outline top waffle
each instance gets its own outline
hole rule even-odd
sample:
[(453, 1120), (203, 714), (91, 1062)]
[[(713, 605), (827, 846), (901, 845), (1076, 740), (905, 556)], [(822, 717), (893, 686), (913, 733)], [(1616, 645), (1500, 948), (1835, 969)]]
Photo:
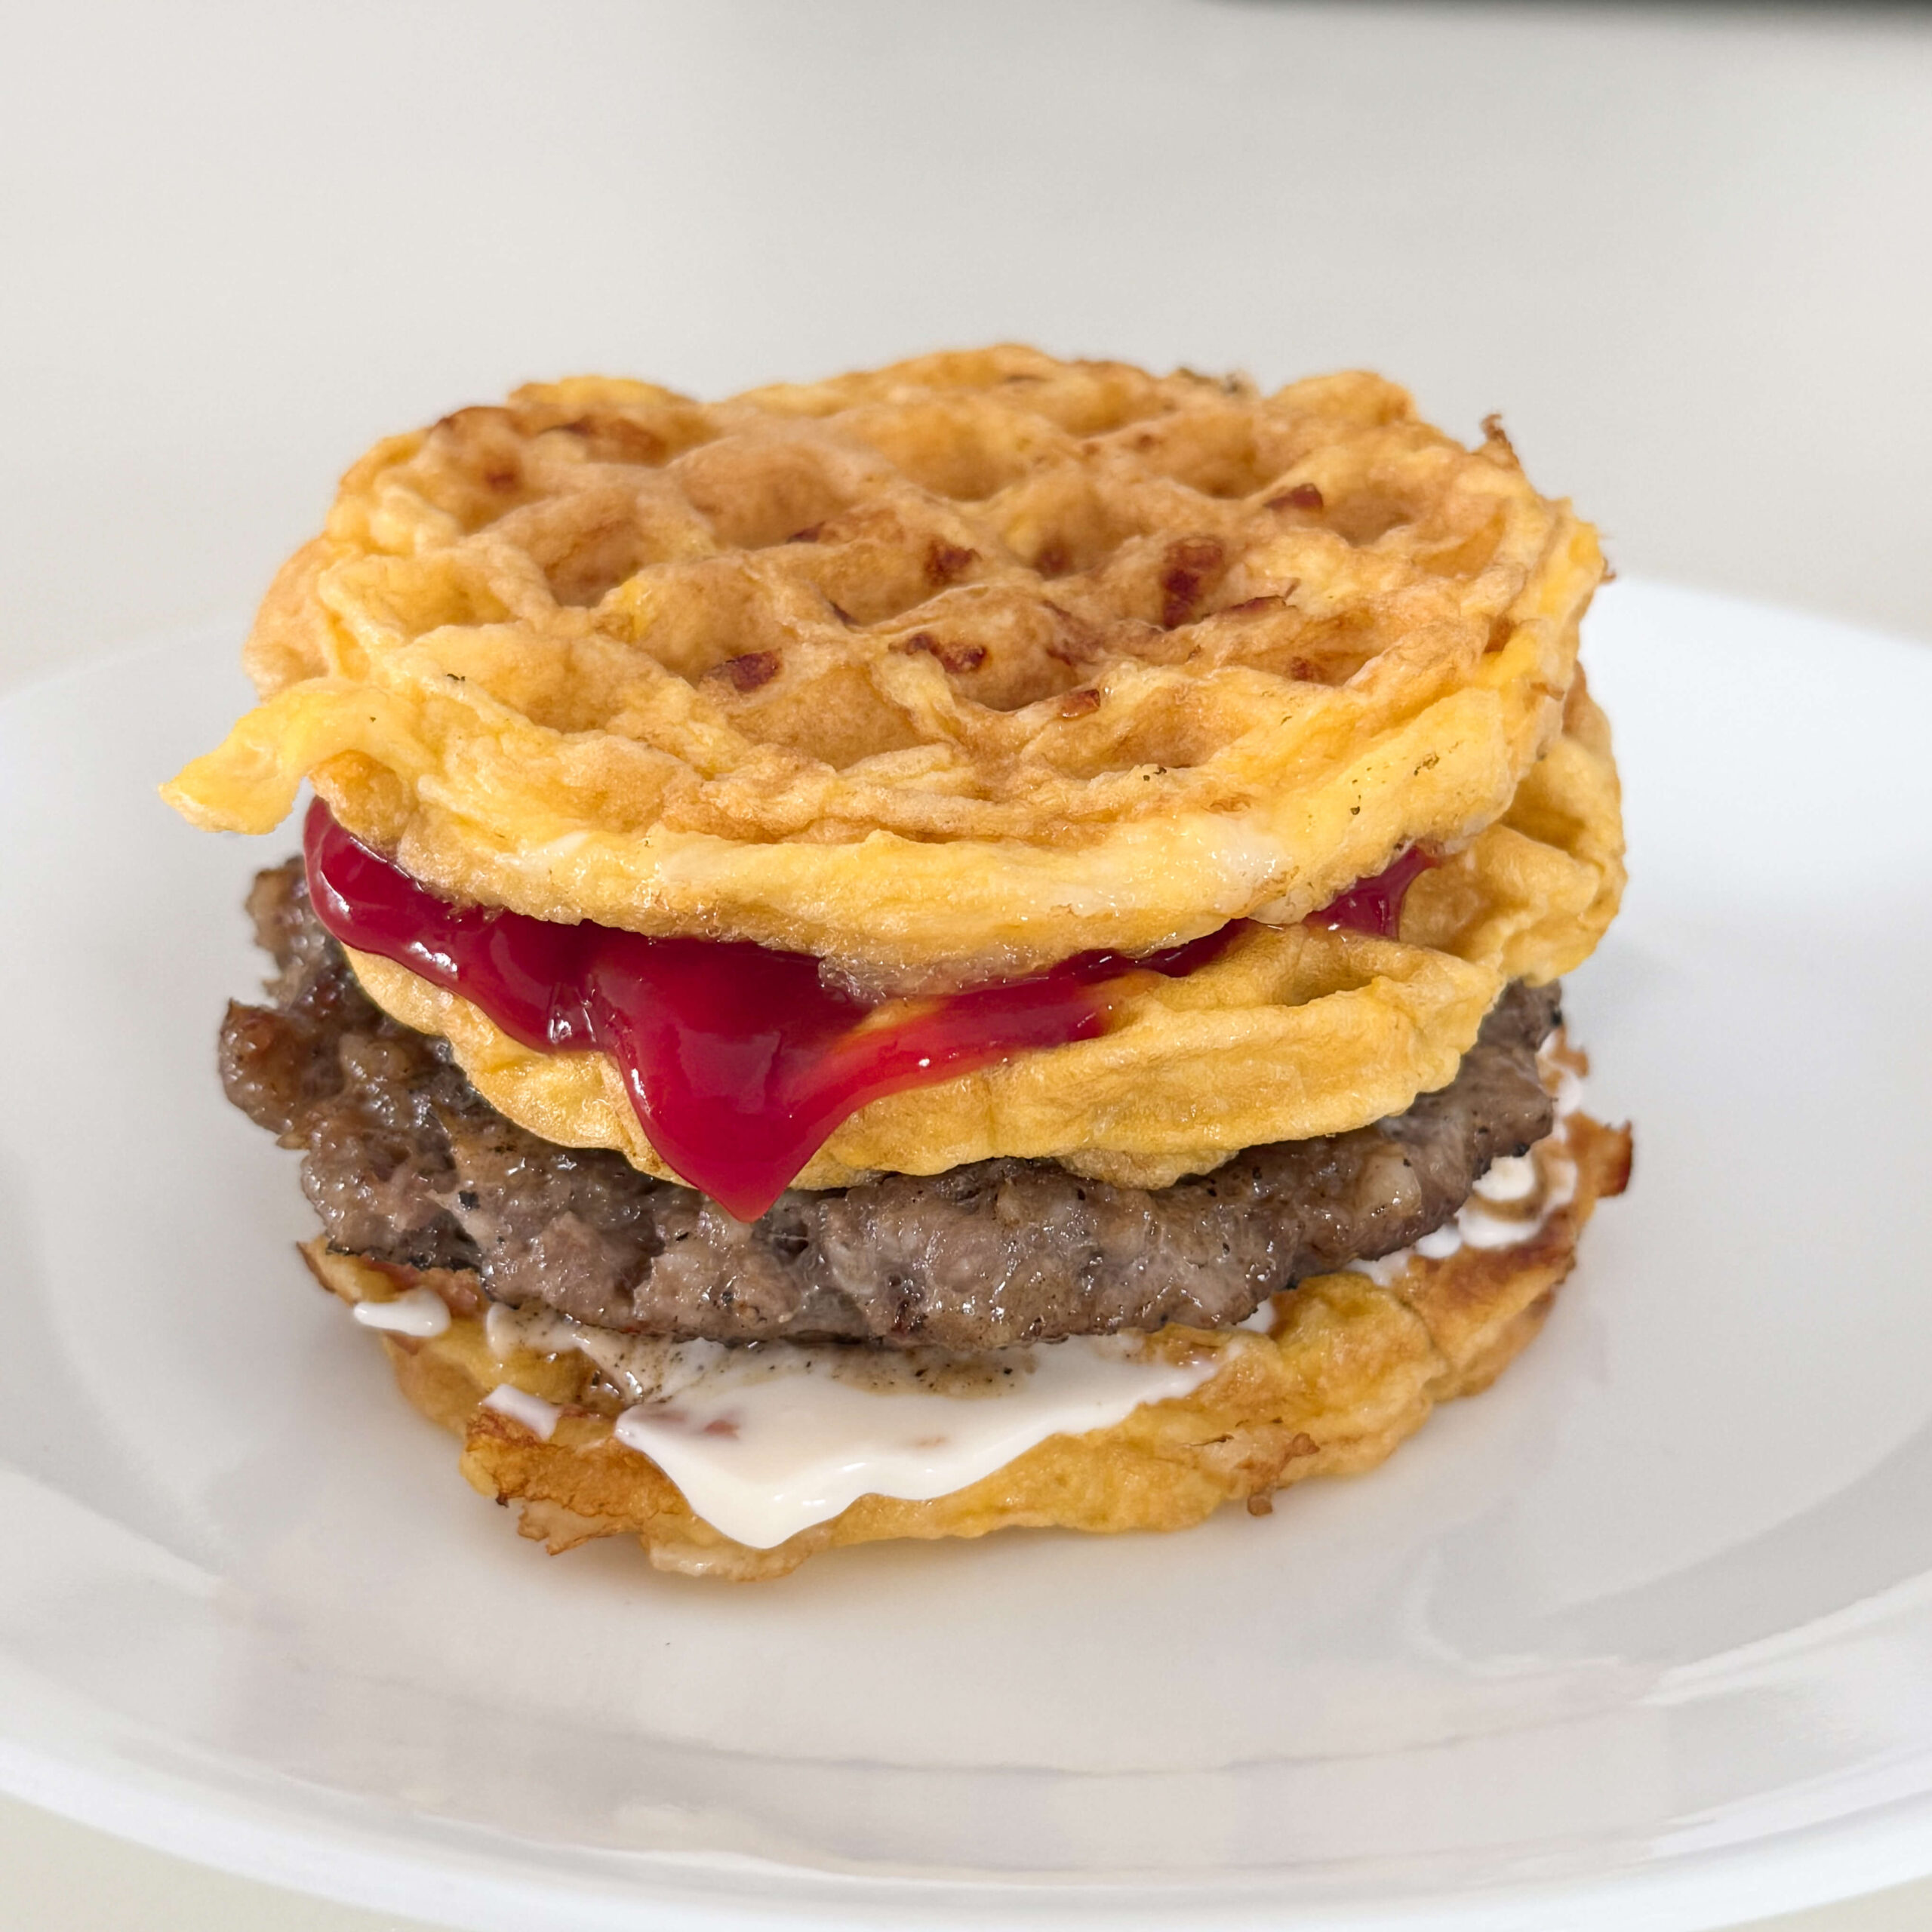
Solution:
[(888, 980), (1025, 971), (1089, 947), (1141, 952), (1241, 917), (1294, 921), (1418, 840), (1454, 848), (1497, 817), (1555, 734), (1574, 668), (1577, 622), (1602, 569), (1590, 528), (1531, 488), (1500, 431), (1472, 453), (1417, 420), (1404, 392), (1365, 374), (1317, 378), (1262, 397), (1245, 383), (1054, 359), (1014, 346), (930, 357), (814, 386), (769, 387), (708, 406), (646, 384), (587, 378), (537, 387), (379, 445), (346, 475), (324, 534), (290, 560), (267, 597), (248, 651), (263, 703), (168, 789), (198, 823), (259, 832), (280, 821), (307, 774), (344, 824), (439, 891), (548, 918), (733, 938), (814, 952)]

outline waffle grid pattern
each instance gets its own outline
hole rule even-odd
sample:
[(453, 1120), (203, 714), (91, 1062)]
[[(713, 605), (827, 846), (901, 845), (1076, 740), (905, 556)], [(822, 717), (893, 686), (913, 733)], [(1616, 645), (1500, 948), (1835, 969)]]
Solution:
[(346, 823), (441, 890), (547, 917), (757, 939), (902, 977), (1020, 970), (1095, 945), (1145, 949), (1245, 915), (1295, 919), (1417, 838), (1455, 844), (1498, 817), (1554, 734), (1574, 667), (1577, 620), (1601, 570), (1592, 533), (1530, 487), (1499, 429), (1472, 452), (1418, 420), (1404, 392), (1368, 374), (1320, 377), (1263, 397), (1244, 383), (1000, 349), (934, 356), (821, 384), (768, 388), (707, 406), (649, 385), (589, 378), (535, 387), (380, 445), (348, 474), (324, 535), (291, 560), (264, 605), (247, 657), (266, 703), (173, 788), (175, 801), (205, 823), (266, 830), (309, 774)]

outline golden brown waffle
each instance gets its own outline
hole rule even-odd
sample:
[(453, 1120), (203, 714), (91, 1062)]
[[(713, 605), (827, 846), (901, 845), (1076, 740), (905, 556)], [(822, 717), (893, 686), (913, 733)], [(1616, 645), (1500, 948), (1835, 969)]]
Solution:
[[(1269, 1493), (1313, 1475), (1357, 1472), (1377, 1465), (1425, 1421), (1435, 1403), (1485, 1389), (1539, 1330), (1598, 1198), (1620, 1192), (1629, 1176), (1630, 1136), (1573, 1114), (1564, 1130), (1577, 1171), (1575, 1196), (1521, 1246), (1463, 1249), (1442, 1260), (1416, 1259), (1386, 1287), (1355, 1271), (1307, 1280), (1275, 1300), (1272, 1332), (1164, 1330), (1152, 1346), (1180, 1353), (1213, 1350), (1226, 1364), (1189, 1395), (1140, 1407), (1112, 1429), (1046, 1440), (980, 1482), (929, 1502), (865, 1496), (841, 1514), (767, 1551), (746, 1548), (699, 1518), (656, 1466), (612, 1434), (617, 1402), (589, 1386), (593, 1371), (581, 1355), (494, 1356), (475, 1313), (459, 1313), (444, 1335), (427, 1341), (383, 1334), (400, 1387), (417, 1409), (464, 1439), (463, 1474), (485, 1495), (519, 1506), (521, 1532), (558, 1551), (601, 1536), (636, 1535), (659, 1567), (739, 1580), (784, 1574), (819, 1551), (882, 1539), (970, 1537), (1015, 1525), (1100, 1531), (1187, 1527), (1232, 1500), (1264, 1512)], [(390, 1297), (395, 1281), (317, 1241), (304, 1251), (319, 1279), (346, 1301)], [(494, 1386), (506, 1382), (567, 1407), (548, 1441), (480, 1402)]]
[(266, 703), (169, 790), (200, 823), (260, 832), (283, 818), (306, 773), (346, 825), (445, 893), (546, 918), (747, 939), (811, 952), (884, 977), (1020, 971), (1093, 947), (1149, 949), (1247, 915), (1291, 924), (1418, 839), (1455, 848), (1499, 817), (1555, 734), (1574, 670), (1577, 620), (1601, 571), (1592, 532), (1527, 483), (1500, 431), (1472, 452), (1417, 420), (1405, 393), (1372, 375), (1336, 375), (1260, 396), (1246, 383), (1055, 359), (1011, 347), (931, 357), (815, 386), (773, 387), (707, 406), (646, 384), (586, 379), (537, 387), (380, 445), (348, 473), (325, 533), (285, 568), (261, 611), (248, 658)]
[[(1089, 1177), (1127, 1186), (1162, 1187), (1254, 1146), (1344, 1131), (1406, 1109), (1417, 1095), (1447, 1083), (1506, 982), (1521, 977), (1543, 983), (1570, 971), (1591, 952), (1617, 908), (1624, 880), (1618, 787), (1606, 726), (1578, 674), (1571, 694), (1568, 729), (1526, 778), (1503, 817), (1413, 888), (1398, 940), (1296, 926), (1251, 928), (1217, 961), (1180, 980), (1146, 975), (1124, 1001), (1114, 1029), (1096, 1040), (1019, 1054), (978, 1072), (875, 1100), (841, 1124), (797, 1179), (804, 1187), (840, 1187), (869, 1171), (931, 1174), (1000, 1155), (1054, 1158)], [(643, 1171), (675, 1179), (644, 1134), (614, 1063), (601, 1053), (543, 1053), (519, 1045), (469, 1002), (380, 958), (351, 953), (357, 975), (376, 1001), (407, 1026), (448, 1038), (470, 1079), (496, 1109), (554, 1143), (615, 1147)]]

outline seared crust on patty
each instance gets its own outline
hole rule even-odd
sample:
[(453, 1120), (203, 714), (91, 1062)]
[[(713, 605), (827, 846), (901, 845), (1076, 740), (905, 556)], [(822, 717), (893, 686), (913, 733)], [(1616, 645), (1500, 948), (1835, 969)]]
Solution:
[(842, 1340), (973, 1351), (1126, 1329), (1229, 1327), (1287, 1285), (1409, 1245), (1449, 1219), (1494, 1158), (1521, 1152), (1549, 1132), (1554, 1117), (1534, 1056), (1557, 1019), (1557, 989), (1513, 984), (1489, 1016), (1454, 1082), (1389, 1119), (1349, 1134), (1250, 1149), (1211, 1174), (1153, 1191), (1084, 1180), (1051, 1161), (996, 1159), (929, 1177), (888, 1175), (844, 1189), (789, 1192), (755, 1223), (739, 1223), (693, 1189), (641, 1174), (614, 1152), (561, 1148), (528, 1133), (488, 1106), (436, 1041), (398, 1026), (369, 1002), (309, 907), (298, 861), (260, 875), (250, 900), (260, 940), (281, 968), (270, 1007), (231, 1006), (222, 1030), (221, 1069), (229, 1098), (303, 1155), (303, 1183), (335, 1249), (386, 1264), (471, 1272), (491, 1298), (515, 1305), (540, 1302), (584, 1322), (629, 1332), (723, 1341)]

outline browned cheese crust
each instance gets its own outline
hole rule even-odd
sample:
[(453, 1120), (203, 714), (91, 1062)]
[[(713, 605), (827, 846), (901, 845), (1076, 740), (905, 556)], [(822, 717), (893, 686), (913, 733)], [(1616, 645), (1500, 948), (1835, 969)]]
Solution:
[[(1463, 1248), (1440, 1261), (1417, 1258), (1387, 1287), (1355, 1271), (1310, 1278), (1276, 1298), (1272, 1332), (1162, 1330), (1153, 1345), (1177, 1356), (1208, 1349), (1226, 1363), (1190, 1395), (1141, 1407), (1111, 1429), (1045, 1440), (980, 1482), (929, 1502), (865, 1496), (837, 1517), (764, 1551), (736, 1543), (695, 1515), (666, 1475), (614, 1436), (614, 1406), (592, 1387), (594, 1369), (583, 1357), (522, 1355), (501, 1364), (486, 1346), (475, 1293), (459, 1278), (374, 1267), (313, 1241), (303, 1251), (318, 1278), (346, 1301), (387, 1297), (406, 1281), (448, 1288), (455, 1318), (445, 1335), (429, 1340), (381, 1334), (404, 1394), (423, 1414), (463, 1438), (463, 1474), (480, 1494), (520, 1509), (520, 1532), (558, 1552), (601, 1536), (636, 1535), (658, 1568), (737, 1580), (780, 1576), (823, 1550), (883, 1539), (972, 1537), (1014, 1526), (1111, 1531), (1184, 1528), (1232, 1501), (1265, 1515), (1271, 1493), (1310, 1475), (1355, 1473), (1376, 1466), (1422, 1424), (1436, 1403), (1484, 1389), (1540, 1328), (1597, 1200), (1622, 1192), (1630, 1171), (1630, 1134), (1576, 1114), (1561, 1128), (1578, 1171), (1575, 1194), (1531, 1239), (1508, 1249)], [(478, 1406), (491, 1388), (506, 1380), (564, 1406), (547, 1442), (506, 1415)]]

